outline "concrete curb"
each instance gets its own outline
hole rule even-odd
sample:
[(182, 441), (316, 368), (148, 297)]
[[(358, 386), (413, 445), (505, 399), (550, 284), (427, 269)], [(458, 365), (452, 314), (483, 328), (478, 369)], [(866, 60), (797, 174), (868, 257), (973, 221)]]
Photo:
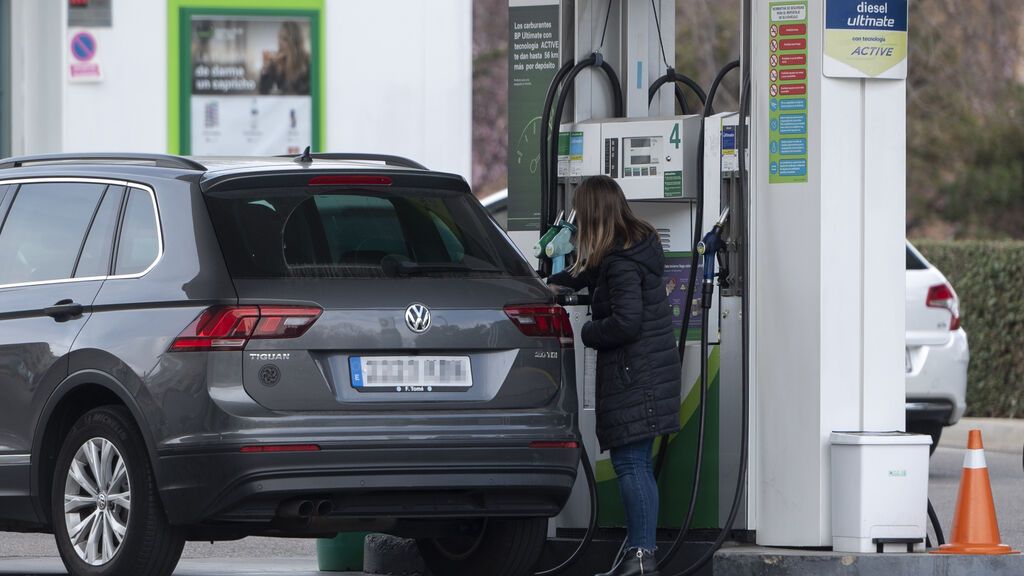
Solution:
[(994, 556), (946, 555), (893, 553), (887, 554), (851, 554), (822, 551), (745, 547), (722, 548), (714, 557), (714, 574), (726, 574), (730, 576), (928, 576), (968, 575), (1007, 576), (1021, 574), (1024, 569), (1024, 556), (1018, 555)]
[(1024, 419), (980, 418), (963, 418), (955, 425), (944, 429), (939, 443), (940, 447), (960, 449), (966, 449), (968, 430), (975, 429), (981, 429), (985, 449), (991, 451), (1021, 454), (1024, 447)]

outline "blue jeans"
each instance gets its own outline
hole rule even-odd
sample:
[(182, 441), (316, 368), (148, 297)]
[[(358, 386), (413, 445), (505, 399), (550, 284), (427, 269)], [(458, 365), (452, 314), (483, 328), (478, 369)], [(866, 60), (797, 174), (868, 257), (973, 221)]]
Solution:
[(653, 472), (652, 448), (654, 437), (631, 444), (613, 448), (610, 452), (612, 464), (618, 477), (621, 495), (626, 515), (628, 542), (627, 547), (631, 549), (638, 548), (652, 553), (656, 546), (656, 534), (658, 518), (659, 497), (657, 484)]

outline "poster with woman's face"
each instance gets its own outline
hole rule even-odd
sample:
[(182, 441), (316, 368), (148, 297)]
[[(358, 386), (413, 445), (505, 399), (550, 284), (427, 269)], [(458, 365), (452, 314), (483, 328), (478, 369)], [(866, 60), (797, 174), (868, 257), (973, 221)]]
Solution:
[(258, 155), (297, 154), (312, 143), (313, 99), (311, 84), (313, 69), (310, 41), (310, 19), (304, 18), (193, 15), (191, 21), (191, 124), (191, 153), (195, 155)]

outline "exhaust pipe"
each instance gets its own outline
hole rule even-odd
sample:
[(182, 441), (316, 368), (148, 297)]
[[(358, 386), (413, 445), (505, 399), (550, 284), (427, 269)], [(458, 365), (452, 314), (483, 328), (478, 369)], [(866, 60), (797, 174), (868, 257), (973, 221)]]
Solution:
[(315, 516), (329, 516), (333, 510), (333, 502), (330, 500), (320, 500), (315, 503)]
[(308, 519), (313, 516), (316, 509), (314, 502), (310, 500), (289, 500), (280, 505), (278, 514), (282, 517), (287, 518), (295, 518)]

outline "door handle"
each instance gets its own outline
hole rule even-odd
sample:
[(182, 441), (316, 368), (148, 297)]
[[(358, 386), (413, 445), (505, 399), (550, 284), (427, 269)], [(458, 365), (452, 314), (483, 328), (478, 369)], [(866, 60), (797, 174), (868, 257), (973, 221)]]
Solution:
[(64, 299), (59, 301), (52, 306), (43, 309), (43, 314), (53, 318), (58, 322), (62, 322), (74, 318), (80, 317), (84, 310), (82, 305), (74, 302), (70, 299)]

